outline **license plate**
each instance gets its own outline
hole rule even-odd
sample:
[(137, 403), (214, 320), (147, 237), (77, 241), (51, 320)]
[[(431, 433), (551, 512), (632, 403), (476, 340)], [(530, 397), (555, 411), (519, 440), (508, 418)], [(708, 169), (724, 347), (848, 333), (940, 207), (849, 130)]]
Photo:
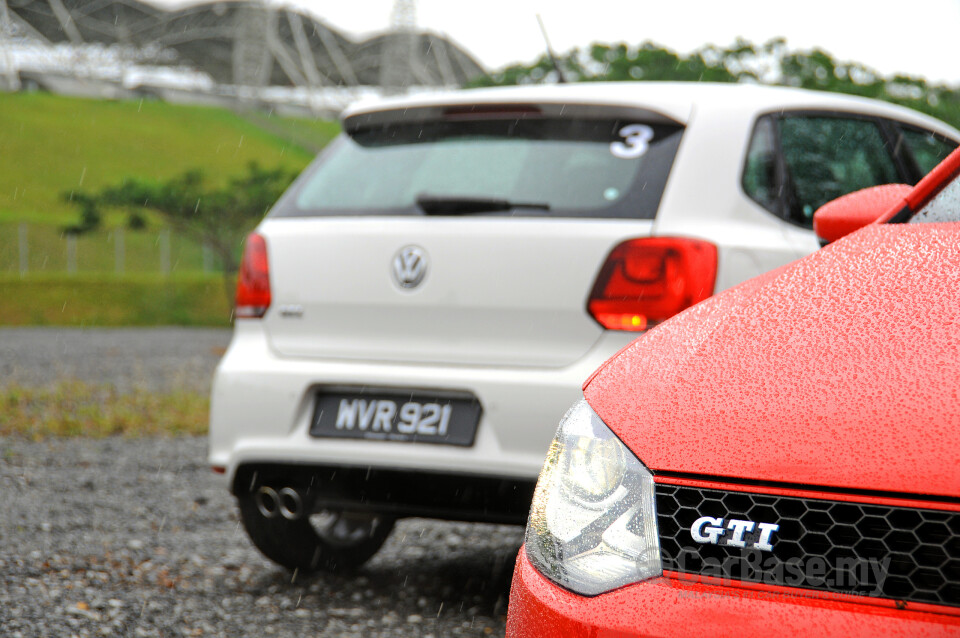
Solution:
[(310, 430), (311, 436), (389, 441), (433, 443), (466, 446), (473, 444), (482, 408), (477, 399), (469, 393), (441, 391), (415, 391), (355, 389), (329, 389), (318, 394)]

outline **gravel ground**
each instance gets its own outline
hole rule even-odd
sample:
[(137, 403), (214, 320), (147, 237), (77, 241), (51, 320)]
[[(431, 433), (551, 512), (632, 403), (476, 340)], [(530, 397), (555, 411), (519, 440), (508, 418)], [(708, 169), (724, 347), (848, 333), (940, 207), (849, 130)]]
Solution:
[[(233, 498), (214, 481), (205, 463), (206, 443), (201, 437), (166, 439), (49, 440), (42, 443), (0, 438), (0, 633), (5, 636), (482, 636), (503, 634), (511, 571), (523, 535), (519, 527), (462, 524), (413, 519), (400, 522), (381, 551), (355, 575), (297, 576), (272, 565), (253, 548), (240, 527)], [(229, 332), (213, 330), (106, 330), (0, 329), (0, 380), (31, 384), (74, 378), (126, 387), (133, 383), (161, 389), (191, 387), (205, 393), (218, 356), (229, 340)]]
[(0, 383), (16, 383), (29, 386), (49, 386), (61, 381), (78, 380), (96, 384), (105, 383), (126, 390), (136, 386), (161, 391), (190, 389), (202, 394), (209, 393), (212, 374), (216, 365), (229, 343), (231, 333), (229, 329), (187, 328), (164, 328), (86, 329), (42, 328), (0, 328)]

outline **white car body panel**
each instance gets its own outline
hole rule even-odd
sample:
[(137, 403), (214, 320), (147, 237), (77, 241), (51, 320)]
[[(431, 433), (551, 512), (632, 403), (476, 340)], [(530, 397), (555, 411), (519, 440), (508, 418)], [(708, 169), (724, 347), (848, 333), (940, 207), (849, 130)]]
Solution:
[[(229, 478), (239, 463), (281, 460), (292, 463), (316, 463), (390, 467), (535, 479), (542, 465), (545, 445), (553, 435), (553, 427), (543, 427), (544, 418), (555, 424), (580, 393), (581, 384), (610, 354), (631, 343), (635, 334), (605, 331), (591, 350), (572, 365), (554, 369), (415, 365), (389, 363), (295, 360), (278, 357), (269, 346), (265, 334), (255, 320), (237, 320), (233, 342), (219, 365), (212, 392), (211, 413), (216, 416), (210, 431), (210, 464), (230, 469)], [(324, 384), (424, 388), (468, 389), (477, 395), (483, 406), (483, 416), (473, 447), (353, 440), (314, 439), (308, 434), (315, 390)]]
[[(283, 357), (488, 366), (559, 367), (581, 359), (604, 331), (583, 310), (596, 273), (580, 264), (601, 264), (612, 247), (626, 238), (649, 235), (653, 224), (648, 220), (549, 219), (550, 233), (544, 233), (544, 219), (425, 218), (409, 217), (320, 218), (266, 220), (259, 229), (270, 249), (273, 300), (278, 307), (300, 306), (303, 317), (291, 318), (271, 312), (263, 321), (271, 348)], [(396, 251), (409, 244), (423, 248), (428, 262), (426, 277), (418, 287), (408, 290), (398, 287), (390, 274)], [(544, 260), (544, 256), (564, 251), (564, 260)]]

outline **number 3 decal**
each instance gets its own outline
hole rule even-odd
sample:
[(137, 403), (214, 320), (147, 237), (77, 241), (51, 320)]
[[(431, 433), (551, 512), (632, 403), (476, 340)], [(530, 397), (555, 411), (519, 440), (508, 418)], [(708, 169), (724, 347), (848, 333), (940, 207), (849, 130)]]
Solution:
[(616, 158), (629, 159), (638, 158), (644, 155), (649, 147), (649, 142), (654, 138), (654, 131), (648, 126), (640, 124), (632, 124), (624, 127), (619, 131), (619, 135), (625, 139), (622, 141), (615, 141), (610, 144), (610, 151)]

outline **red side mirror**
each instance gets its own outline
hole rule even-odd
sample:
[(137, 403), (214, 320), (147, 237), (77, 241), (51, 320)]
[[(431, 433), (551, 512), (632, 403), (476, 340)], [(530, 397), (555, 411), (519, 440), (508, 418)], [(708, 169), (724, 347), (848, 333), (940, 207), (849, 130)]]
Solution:
[(893, 208), (900, 208), (905, 205), (904, 199), (914, 188), (903, 184), (887, 184), (859, 190), (840, 197), (821, 206), (814, 214), (813, 222), (815, 234), (827, 243), (837, 240), (876, 221)]

